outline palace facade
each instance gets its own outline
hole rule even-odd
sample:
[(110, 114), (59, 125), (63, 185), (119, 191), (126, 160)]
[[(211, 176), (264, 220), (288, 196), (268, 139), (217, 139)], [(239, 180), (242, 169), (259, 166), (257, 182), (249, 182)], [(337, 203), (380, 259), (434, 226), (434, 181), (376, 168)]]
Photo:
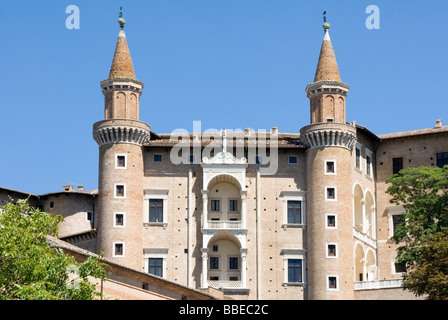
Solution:
[[(45, 211), (65, 217), (59, 233), (60, 239), (94, 253), (101, 251), (108, 260), (196, 289), (216, 288), (235, 299), (416, 299), (401, 288), (402, 269), (395, 262), (397, 244), (390, 239), (403, 208), (389, 204), (385, 180), (403, 168), (423, 165), (442, 166), (448, 163), (448, 128), (438, 120), (433, 128), (380, 135), (376, 135), (364, 127), (346, 119), (346, 108), (350, 108), (348, 97), (349, 85), (342, 82), (329, 34), (329, 24), (325, 23), (323, 40), (314, 81), (305, 87), (310, 103), (310, 122), (297, 133), (281, 133), (276, 126), (267, 132), (221, 130), (215, 133), (196, 132), (163, 134), (152, 132), (148, 124), (139, 119), (140, 99), (144, 84), (136, 78), (124, 30), (125, 19), (119, 18), (120, 30), (109, 76), (101, 85), (105, 100), (103, 119), (93, 124), (93, 138), (99, 145), (99, 171), (98, 190), (86, 191), (81, 187), (64, 186), (64, 190), (44, 195), (33, 195), (30, 200)], [(3, 194), (14, 195), (14, 191), (3, 188)]]

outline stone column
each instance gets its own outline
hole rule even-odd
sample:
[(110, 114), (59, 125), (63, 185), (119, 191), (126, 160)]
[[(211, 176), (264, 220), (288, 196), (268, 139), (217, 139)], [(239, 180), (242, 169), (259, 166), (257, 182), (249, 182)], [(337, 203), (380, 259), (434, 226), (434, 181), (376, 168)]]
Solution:
[(202, 190), (203, 202), (203, 218), (202, 216), (203, 222), (203, 228), (206, 229), (208, 228), (208, 191), (206, 190)]
[(246, 271), (247, 267), (246, 266), (247, 248), (242, 248), (240, 249), (241, 255), (241, 277), (242, 287), (245, 288), (247, 287), (246, 282)]
[(201, 249), (202, 255), (202, 280), (201, 287), (203, 288), (207, 288), (208, 286), (208, 282), (207, 278), (208, 274), (208, 267), (207, 269), (208, 261), (208, 248), (203, 248)]
[(247, 192), (245, 191), (241, 191), (241, 212), (242, 228), (246, 229), (246, 196)]

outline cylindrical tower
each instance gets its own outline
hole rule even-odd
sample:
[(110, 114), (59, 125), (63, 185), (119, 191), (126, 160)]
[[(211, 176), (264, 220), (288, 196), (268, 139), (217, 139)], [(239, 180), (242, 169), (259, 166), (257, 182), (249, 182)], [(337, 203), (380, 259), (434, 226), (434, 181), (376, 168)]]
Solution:
[(306, 90), (310, 103), (311, 124), (301, 129), (300, 134), (300, 141), (308, 147), (306, 158), (307, 174), (307, 291), (308, 299), (326, 300), (331, 299), (354, 299), (353, 262), (353, 237), (352, 190), (352, 158), (351, 151), (356, 139), (356, 128), (345, 121), (345, 100), (349, 86), (341, 82), (335, 57), (328, 32), (329, 24), (325, 22), (324, 26), (325, 34), (314, 82), (307, 86)]
[(351, 149), (355, 140), (355, 129), (352, 125), (331, 123), (322, 123), (304, 127), (301, 131), (301, 139), (309, 148), (306, 155), (307, 177), (307, 270), (308, 298), (321, 300), (334, 299), (354, 299), (353, 262), (353, 230), (352, 197), (352, 162)]
[(98, 214), (97, 241), (97, 249), (103, 252), (104, 257), (140, 270), (143, 266), (142, 232), (143, 228), (143, 162), (142, 145), (150, 139), (150, 127), (145, 123), (139, 121), (139, 100), (144, 84), (136, 79), (124, 31), (124, 20), (119, 14), (120, 31), (109, 77), (100, 83), (105, 97), (105, 120), (97, 122), (93, 125), (93, 137), (99, 146)]

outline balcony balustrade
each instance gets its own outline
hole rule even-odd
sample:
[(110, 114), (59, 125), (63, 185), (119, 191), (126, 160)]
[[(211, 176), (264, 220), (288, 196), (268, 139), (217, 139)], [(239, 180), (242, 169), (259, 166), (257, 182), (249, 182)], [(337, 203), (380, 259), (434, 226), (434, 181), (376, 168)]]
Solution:
[(381, 280), (369, 281), (365, 281), (355, 282), (354, 285), (354, 289), (357, 290), (381, 289), (388, 288), (398, 288), (402, 286), (403, 280), (400, 278), (396, 279), (389, 279)]
[(208, 285), (211, 287), (219, 289), (219, 288), (224, 289), (239, 289), (243, 288), (243, 282), (241, 281), (220, 280), (219, 280), (208, 280)]
[(207, 223), (207, 228), (210, 229), (241, 229), (243, 228), (243, 224), (242, 221), (235, 221), (221, 220), (217, 221), (213, 220), (208, 220)]

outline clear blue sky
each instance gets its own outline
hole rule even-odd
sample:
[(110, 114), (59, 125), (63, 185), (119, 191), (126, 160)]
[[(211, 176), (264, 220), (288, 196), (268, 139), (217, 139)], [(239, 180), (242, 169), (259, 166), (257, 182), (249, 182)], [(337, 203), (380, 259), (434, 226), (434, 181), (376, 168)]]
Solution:
[[(378, 134), (433, 127), (437, 118), (448, 124), (446, 90), (448, 40), (446, 35), (448, 6), (447, 0), (409, 1), (353, 0), (349, 1), (249, 0), (82, 0), (47, 0), (43, 1), (3, 1), (0, 11), (2, 29), (1, 68), (0, 84), (2, 89), (1, 109), (2, 149), (0, 160), (0, 186), (41, 194), (61, 190), (63, 184), (82, 185), (87, 189), (97, 189), (98, 147), (92, 137), (92, 124), (103, 119), (103, 97), (99, 83), (108, 76), (119, 30), (117, 22), (119, 7), (123, 2), (126, 33), (137, 77), (145, 86), (141, 100), (140, 119), (149, 124), (155, 133), (169, 133), (178, 128), (192, 131), (193, 121), (201, 121), (203, 130), (214, 128), (242, 129), (250, 127), (256, 130), (278, 126), (280, 131), (296, 133), (309, 122), (309, 103), (305, 93), (305, 86), (313, 80), (323, 36), (322, 13), (325, 9), (331, 26), (330, 33), (343, 82), (351, 86), (347, 102), (347, 120), (357, 122)], [(366, 7), (372, 4), (380, 8), (380, 30), (366, 29)], [(80, 29), (67, 30), (65, 9), (71, 4), (80, 8)]]

